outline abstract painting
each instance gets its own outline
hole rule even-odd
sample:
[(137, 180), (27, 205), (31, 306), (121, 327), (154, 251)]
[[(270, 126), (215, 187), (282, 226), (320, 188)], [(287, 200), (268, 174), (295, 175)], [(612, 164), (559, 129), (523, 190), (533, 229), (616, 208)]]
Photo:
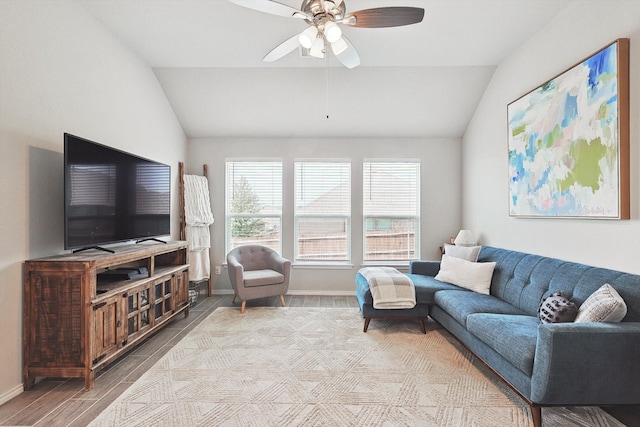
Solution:
[(629, 39), (619, 39), (574, 66), (508, 105), (509, 212), (511, 216), (536, 217), (627, 219), (630, 213), (629, 185)]

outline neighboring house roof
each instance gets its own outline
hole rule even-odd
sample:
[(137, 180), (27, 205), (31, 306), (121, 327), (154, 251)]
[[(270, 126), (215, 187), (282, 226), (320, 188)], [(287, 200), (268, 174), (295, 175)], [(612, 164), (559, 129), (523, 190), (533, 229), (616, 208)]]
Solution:
[[(406, 215), (411, 212), (417, 214), (418, 210), (416, 197), (417, 191), (415, 185), (394, 175), (378, 171), (372, 171), (365, 183), (363, 190), (364, 194), (363, 201), (365, 212), (369, 211), (384, 215)], [(342, 183), (310, 202), (297, 212), (308, 214), (348, 214), (348, 212), (341, 212), (341, 208), (350, 197), (350, 190), (347, 183)]]

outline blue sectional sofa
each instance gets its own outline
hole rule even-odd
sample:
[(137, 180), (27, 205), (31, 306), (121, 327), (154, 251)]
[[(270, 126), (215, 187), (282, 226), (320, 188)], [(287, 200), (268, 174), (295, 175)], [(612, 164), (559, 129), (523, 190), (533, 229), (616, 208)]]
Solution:
[[(534, 426), (542, 426), (541, 406), (576, 406), (640, 404), (640, 276), (531, 254), (485, 246), (481, 248), (477, 262), (496, 262), (488, 296), (434, 279), (440, 268), (440, 261), (415, 261), (411, 263), (409, 275), (415, 284), (417, 305), (411, 310), (375, 310), (366, 279), (356, 276), (356, 293), (365, 322), (365, 332), (370, 320), (377, 317), (415, 317), (424, 319), (427, 314), (452, 334), (530, 404)], [(538, 308), (544, 297), (553, 292), (562, 291), (579, 307), (595, 291), (606, 283), (610, 284), (625, 301), (627, 308), (626, 316), (619, 323), (542, 323), (538, 317)]]

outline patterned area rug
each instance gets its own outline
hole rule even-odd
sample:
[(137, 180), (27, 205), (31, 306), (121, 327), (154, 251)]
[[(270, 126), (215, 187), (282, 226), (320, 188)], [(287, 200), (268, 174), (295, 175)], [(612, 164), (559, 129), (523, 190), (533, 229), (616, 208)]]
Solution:
[[(427, 335), (422, 334), (416, 321), (373, 320), (367, 333), (362, 333), (363, 321), (357, 308), (281, 308), (253, 307), (242, 316), (237, 308), (217, 308), (102, 413), (90, 426), (480, 426), (532, 426), (529, 408), (521, 399), (447, 333), (432, 321), (427, 323)], [(543, 424), (547, 426), (623, 426), (599, 408), (583, 408), (543, 408)]]

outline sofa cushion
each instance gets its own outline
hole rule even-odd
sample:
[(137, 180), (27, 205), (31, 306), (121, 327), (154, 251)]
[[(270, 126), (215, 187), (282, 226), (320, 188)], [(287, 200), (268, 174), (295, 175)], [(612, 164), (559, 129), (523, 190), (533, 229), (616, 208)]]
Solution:
[(254, 287), (261, 286), (278, 284), (284, 282), (284, 275), (276, 271), (267, 269), (258, 270), (244, 271), (244, 287)]
[(481, 313), (469, 315), (467, 319), (467, 329), (474, 335), (501, 355), (517, 368), (529, 376), (532, 376), (537, 338), (537, 332), (540, 321), (536, 316)]
[(476, 263), (444, 254), (440, 266), (440, 270), (435, 277), (438, 280), (451, 283), (473, 291), (488, 295), (490, 290), (491, 280), (496, 262)]
[(627, 312), (627, 307), (623, 299), (613, 287), (609, 284), (605, 284), (589, 296), (585, 302), (579, 307), (575, 322), (620, 322), (625, 316)]
[(480, 252), (481, 246), (458, 246), (444, 243), (444, 246), (446, 255), (464, 259), (468, 261), (475, 262), (477, 261)]
[[(557, 269), (564, 261), (513, 251), (488, 247), (483, 247), (478, 258), (478, 262), (493, 261), (497, 263), (493, 275), (491, 287), (491, 294), (519, 308), (532, 316), (537, 316), (538, 308), (544, 294), (550, 290), (549, 284), (556, 274)], [(553, 290), (572, 290), (561, 287)], [(572, 279), (567, 278), (570, 284)], [(566, 287), (567, 280), (563, 283)], [(567, 292), (568, 297), (572, 295)]]
[(490, 295), (480, 294), (466, 290), (442, 290), (435, 293), (435, 302), (442, 310), (446, 312), (459, 323), (466, 327), (467, 318), (470, 314), (479, 313), (512, 314), (517, 315), (525, 315), (526, 313), (510, 304)]
[(589, 296), (605, 283), (609, 283), (624, 300), (627, 306), (627, 313), (623, 321), (632, 322), (640, 322), (640, 275), (627, 273), (603, 268), (599, 268), (567, 261), (487, 246), (482, 246), (477, 262), (497, 261), (492, 280), (491, 294), (511, 303), (531, 315), (535, 316), (540, 302), (546, 293), (561, 290), (579, 307)]
[(415, 274), (406, 274), (413, 281), (416, 291), (416, 298), (417, 302), (433, 305), (435, 301), (434, 298), (435, 293), (440, 290), (460, 290), (461, 288), (455, 285), (437, 280), (434, 277)]

